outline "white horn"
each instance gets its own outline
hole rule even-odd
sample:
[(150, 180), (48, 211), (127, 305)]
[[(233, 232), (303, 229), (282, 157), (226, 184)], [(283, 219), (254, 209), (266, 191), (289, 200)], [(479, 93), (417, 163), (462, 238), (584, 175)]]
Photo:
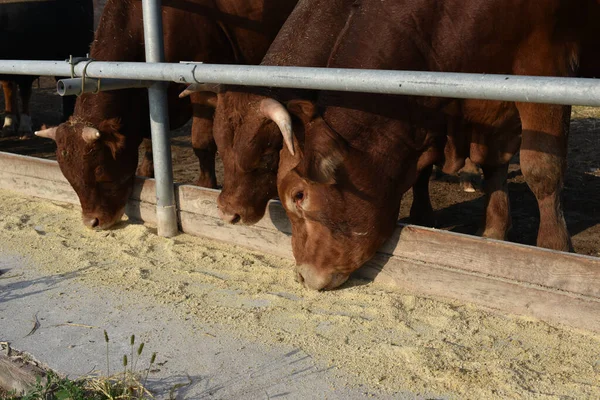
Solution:
[(180, 93), (179, 98), (183, 98), (188, 96), (193, 93), (198, 92), (211, 92), (217, 94), (221, 91), (221, 86), (218, 84), (196, 83), (188, 86), (184, 91)]
[(287, 109), (282, 104), (275, 100), (270, 98), (266, 98), (261, 101), (260, 106), (260, 110), (263, 115), (276, 123), (280, 130), (286, 145), (291, 154), (295, 155), (293, 140), (292, 122), (291, 117)]
[(56, 134), (58, 127), (54, 127), (45, 129), (35, 132), (35, 136), (51, 139), (55, 141), (56, 141)]
[(83, 140), (87, 142), (87, 143), (91, 143), (99, 139), (101, 135), (99, 131), (95, 128), (91, 127), (84, 127), (82, 131), (82, 134)]

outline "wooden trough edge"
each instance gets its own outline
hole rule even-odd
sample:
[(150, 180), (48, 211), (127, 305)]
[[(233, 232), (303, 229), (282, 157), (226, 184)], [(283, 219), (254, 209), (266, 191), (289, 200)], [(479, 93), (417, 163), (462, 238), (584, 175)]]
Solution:
[[(534, 317), (554, 323), (560, 323), (600, 333), (600, 258), (554, 251), (528, 246), (486, 239), (434, 229), (399, 224), (393, 236), (367, 264), (357, 272), (358, 276), (403, 288), (417, 294), (462, 301), (510, 313)], [(278, 201), (270, 202), (265, 217), (255, 226), (234, 226), (223, 223), (218, 217), (216, 203), (218, 191), (187, 185), (175, 185), (180, 228), (183, 232), (249, 248), (293, 260), (290, 237), (291, 227), (283, 209)], [(62, 174), (56, 162), (0, 152), (0, 188), (51, 200), (79, 204), (77, 196)], [(155, 225), (155, 183), (153, 179), (138, 178), (126, 211), (128, 217)]]

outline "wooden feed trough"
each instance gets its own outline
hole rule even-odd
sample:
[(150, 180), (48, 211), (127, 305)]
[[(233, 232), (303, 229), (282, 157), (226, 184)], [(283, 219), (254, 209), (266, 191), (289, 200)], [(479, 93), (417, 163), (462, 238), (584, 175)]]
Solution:
[[(367, 265), (357, 272), (359, 276), (394, 285), (420, 295), (454, 299), (510, 313), (531, 316), (551, 322), (564, 324), (600, 333), (600, 258), (567, 253), (408, 225), (399, 225), (393, 236)], [(218, 217), (216, 203), (218, 191), (187, 185), (175, 185), (180, 227), (183, 232), (213, 239), (292, 259), (289, 222), (279, 202), (272, 201), (264, 218), (254, 226), (234, 226), (223, 223)], [(0, 153), (0, 188), (51, 200), (79, 204), (78, 198), (54, 161), (4, 153)], [(139, 178), (127, 208), (128, 217), (151, 224), (155, 223), (155, 180)]]

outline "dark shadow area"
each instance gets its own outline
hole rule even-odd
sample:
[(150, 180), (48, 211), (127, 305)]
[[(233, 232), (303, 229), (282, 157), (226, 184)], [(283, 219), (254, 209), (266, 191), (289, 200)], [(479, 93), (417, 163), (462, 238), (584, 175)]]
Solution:
[(196, 388), (203, 381), (204, 377), (202, 376), (174, 375), (167, 378), (161, 379), (148, 379), (148, 380), (145, 386), (150, 392), (161, 397), (172, 399), (185, 399), (189, 398), (189, 392)]
[[(362, 286), (367, 284), (372, 281), (384, 270), (385, 266), (393, 256), (389, 254), (378, 252), (360, 268), (354, 272), (352, 274), (350, 278), (344, 285), (340, 286), (340, 289)], [(396, 228), (398, 232), (389, 239), (384, 246), (386, 248), (395, 248), (398, 243), (403, 227)]]
[[(563, 208), (566, 221), (577, 253), (596, 256), (600, 255), (600, 158), (598, 154), (600, 147), (600, 120), (595, 118), (572, 119), (563, 196)], [(464, 193), (459, 185), (460, 181), (457, 175), (433, 174), (430, 183), (430, 191), (435, 214), (436, 228), (472, 235), (477, 235), (481, 228), (484, 214), (484, 200), (482, 188), (478, 188), (478, 193)], [(508, 186), (513, 227), (508, 234), (508, 241), (535, 246), (539, 221), (538, 202), (526, 182), (519, 165), (519, 153), (511, 161), (508, 177)], [(411, 201), (411, 196), (404, 195), (400, 223), (411, 223), (407, 216)]]
[(286, 235), (291, 237), (291, 225), (283, 207), (279, 201), (270, 201), (267, 206), (269, 213), (271, 217), (271, 221), (278, 230), (280, 232)]
[(56, 150), (56, 145), (54, 141), (46, 139), (35, 137), (21, 139), (17, 136), (8, 136), (10, 137), (0, 138), (0, 151), (4, 151), (28, 156), (37, 156), (41, 153), (47, 155), (43, 158), (55, 159), (54, 154)]
[[(102, 262), (90, 261), (88, 266), (80, 268), (78, 270), (66, 273), (47, 276), (39, 278), (26, 280), (18, 280), (24, 275), (16, 268), (4, 269), (0, 281), (0, 304), (10, 301), (18, 301), (30, 296), (46, 292), (51, 290), (58, 284), (64, 281), (76, 278), (82, 273), (90, 268), (100, 266)], [(33, 289), (25, 294), (16, 294), (16, 292), (21, 292), (29, 287)], [(19, 262), (25, 262), (20, 259)], [(38, 289), (35, 287), (41, 287)]]
[[(43, 123), (49, 126), (54, 126), (59, 124), (61, 119), (61, 98), (55, 91), (55, 82), (54, 78), (48, 77), (42, 77), (39, 81), (35, 81), (33, 85), (33, 91), (30, 105), (31, 109), (32, 125), (34, 131), (40, 129)], [(0, 134), (0, 151), (38, 157), (48, 159), (56, 159), (55, 153), (56, 146), (54, 141), (33, 136), (24, 139), (20, 139), (20, 135), (17, 132), (13, 135), (2, 138)], [(4, 96), (0, 94), (0, 130), (4, 121)]]
[[(586, 174), (581, 176), (577, 184), (573, 184), (568, 180), (563, 194), (564, 202), (564, 214), (570, 234), (576, 236), (600, 224), (600, 199), (589, 198), (595, 193), (600, 194), (600, 177)], [(531, 245), (536, 245), (537, 231), (539, 224), (539, 212), (537, 200), (525, 182), (512, 182), (508, 185), (513, 227), (508, 234), (508, 241)], [(485, 203), (483, 193), (476, 199), (460, 202), (435, 211), (436, 228), (464, 234), (477, 235), (482, 227)], [(585, 249), (579, 251), (575, 250), (584, 254), (594, 254), (594, 249)], [(404, 217), (398, 221), (407, 224), (411, 223), (410, 218)], [(595, 255), (599, 249), (596, 242)], [(456, 191), (460, 190), (457, 186)]]
[[(175, 375), (165, 379), (149, 380), (147, 387), (154, 393), (163, 396), (171, 392), (173, 399), (237, 398), (283, 398), (294, 394), (289, 385), (298, 380), (307, 380), (313, 375), (323, 373), (335, 367), (316, 368), (311, 357), (299, 349), (295, 349), (282, 356), (263, 363), (258, 363), (231, 377), (224, 379), (219, 374), (202, 376)], [(272, 389), (277, 386), (276, 390)]]

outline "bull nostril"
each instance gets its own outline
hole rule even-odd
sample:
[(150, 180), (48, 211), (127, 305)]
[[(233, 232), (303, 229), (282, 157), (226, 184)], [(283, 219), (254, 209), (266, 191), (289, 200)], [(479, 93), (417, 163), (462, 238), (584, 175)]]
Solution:
[(296, 272), (296, 282), (301, 283), (299, 284), (303, 284), (304, 283), (304, 279), (301, 273), (300, 272)]
[(90, 226), (93, 228), (97, 227), (99, 225), (99, 221), (98, 218), (93, 218), (95, 219), (90, 220)]
[(235, 214), (231, 220), (230, 223), (232, 224), (236, 224), (241, 220), (241, 216), (239, 214)]

